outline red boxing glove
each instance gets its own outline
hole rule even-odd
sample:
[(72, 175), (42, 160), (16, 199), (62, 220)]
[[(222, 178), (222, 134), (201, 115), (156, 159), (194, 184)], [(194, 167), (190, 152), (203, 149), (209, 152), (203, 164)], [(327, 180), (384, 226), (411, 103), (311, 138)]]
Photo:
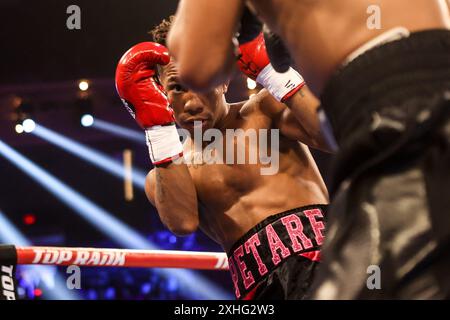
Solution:
[(156, 75), (156, 66), (169, 64), (170, 59), (167, 49), (160, 44), (148, 42), (143, 42), (134, 46), (124, 54), (120, 60), (116, 70), (116, 87), (120, 97), (131, 114), (136, 120), (140, 126), (146, 129), (156, 125), (166, 125), (174, 122), (173, 111), (170, 109), (168, 100), (162, 87), (157, 80)]
[(266, 49), (263, 33), (262, 33), (257, 37), (251, 41), (239, 46), (240, 53), (237, 63), (240, 70), (251, 79), (255, 80), (262, 85), (279, 101), (283, 102), (293, 95), (305, 85), (305, 81), (298, 72), (291, 68), (289, 68), (285, 73), (279, 73), (275, 71), (270, 62)]
[(270, 64), (270, 61), (266, 51), (266, 48), (264, 40), (263, 33), (262, 33), (253, 40), (239, 46), (240, 53), (239, 58), (237, 62), (239, 69), (248, 77), (254, 80), (256, 80), (259, 74), (266, 66)]
[(141, 127), (145, 129), (147, 144), (149, 146), (150, 158), (155, 165), (168, 162), (182, 155), (182, 146), (176, 129), (174, 116), (166, 94), (157, 77), (156, 65), (166, 65), (170, 62), (170, 58), (167, 48), (159, 44), (151, 42), (143, 42), (134, 46), (123, 55), (118, 64), (115, 77), (116, 87), (118, 93), (125, 106)]

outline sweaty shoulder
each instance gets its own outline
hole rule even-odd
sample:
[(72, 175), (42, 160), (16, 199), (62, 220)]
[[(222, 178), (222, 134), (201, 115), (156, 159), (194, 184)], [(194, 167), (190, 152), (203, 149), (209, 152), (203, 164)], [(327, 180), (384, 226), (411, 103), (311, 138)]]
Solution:
[(276, 101), (272, 96), (266, 89), (261, 89), (258, 93), (253, 95), (250, 99), (242, 104), (241, 108), (240, 113), (242, 117), (254, 115), (263, 115), (272, 118), (277, 114), (283, 111), (285, 108), (284, 106), (276, 102)]
[(251, 97), (244, 106), (241, 112), (252, 113), (257, 113), (261, 115), (265, 116), (273, 120), (278, 116), (280, 116), (287, 107), (283, 104), (278, 102), (266, 89), (263, 89)]

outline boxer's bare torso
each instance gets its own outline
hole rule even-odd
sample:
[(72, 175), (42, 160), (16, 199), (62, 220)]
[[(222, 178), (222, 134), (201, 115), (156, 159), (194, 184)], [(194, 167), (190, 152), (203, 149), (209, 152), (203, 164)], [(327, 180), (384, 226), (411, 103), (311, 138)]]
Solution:
[[(393, 28), (404, 27), (411, 32), (439, 28), (448, 28), (448, 11), (444, 1), (437, 0), (293, 0), (248, 0), (250, 5), (270, 28), (284, 39), (299, 69), (316, 95), (320, 94), (327, 81), (339, 65), (345, 60), (347, 56), (372, 39)], [(375, 11), (368, 11), (369, 6), (379, 6), (381, 29), (370, 29), (367, 23)]]
[[(326, 187), (309, 149), (297, 141), (289, 139), (280, 134), (279, 139), (279, 169), (274, 175), (262, 175), (260, 169), (269, 165), (255, 164), (236, 164), (215, 164), (205, 163), (197, 164), (193, 163), (194, 151), (194, 144), (189, 137), (184, 144), (184, 152), (188, 165), (188, 169), (196, 189), (199, 206), (199, 227), (211, 238), (220, 244), (225, 250), (229, 250), (233, 244), (249, 230), (268, 216), (298, 207), (314, 204), (328, 204), (328, 196)], [(228, 113), (225, 117), (220, 128), (223, 134), (224, 144), (223, 154), (227, 154), (225, 129), (238, 129), (258, 131), (260, 129), (274, 129), (274, 121), (262, 111), (260, 105), (264, 99), (272, 99), (267, 92), (262, 92), (245, 103), (231, 105)], [(235, 148), (244, 148), (248, 158), (248, 152), (260, 151), (258, 145), (250, 145), (246, 142), (245, 145), (239, 144)], [(150, 185), (154, 185), (154, 176), (150, 175)], [(233, 143), (238, 143), (234, 136)]]
[[(189, 165), (189, 170), (194, 181), (201, 206), (201, 213), (200, 226), (204, 232), (221, 244), (227, 249), (239, 239), (242, 235), (259, 222), (271, 215), (294, 208), (314, 204), (324, 204), (328, 203), (327, 191), (318, 169), (307, 147), (297, 142), (280, 136), (279, 171), (273, 175), (261, 175), (261, 164), (233, 164)], [(249, 130), (270, 129), (273, 124), (271, 120), (262, 114), (256, 105), (255, 98), (244, 104), (233, 105), (231, 110), (232, 118), (225, 128)], [(259, 149), (257, 145), (250, 146), (245, 144), (246, 153), (253, 148)], [(192, 144), (187, 143), (187, 149)]]

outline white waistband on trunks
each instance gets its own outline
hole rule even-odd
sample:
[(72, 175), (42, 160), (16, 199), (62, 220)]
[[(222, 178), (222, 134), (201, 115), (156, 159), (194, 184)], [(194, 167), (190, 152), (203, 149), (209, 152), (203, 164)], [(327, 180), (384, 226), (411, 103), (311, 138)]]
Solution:
[(403, 27), (397, 27), (389, 30), (383, 33), (361, 46), (347, 57), (342, 64), (344, 66), (348, 64), (366, 52), (376, 47), (381, 46), (387, 43), (399, 40), (403, 38), (406, 38), (410, 36), (410, 31)]

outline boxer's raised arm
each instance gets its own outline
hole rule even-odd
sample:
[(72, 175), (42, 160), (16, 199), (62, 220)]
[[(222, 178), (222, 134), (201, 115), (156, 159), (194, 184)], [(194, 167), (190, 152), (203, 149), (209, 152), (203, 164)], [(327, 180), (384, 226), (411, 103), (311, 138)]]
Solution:
[(275, 128), (278, 128), (283, 135), (291, 139), (299, 141), (310, 147), (326, 152), (331, 152), (331, 148), (327, 144), (321, 131), (320, 123), (317, 114), (317, 110), (320, 105), (319, 101), (305, 85), (304, 87), (283, 103), (277, 101), (268, 91), (264, 90), (258, 94), (259, 103), (261, 111), (273, 120)]
[(255, 80), (267, 89), (262, 91), (258, 94), (258, 103), (263, 113), (274, 120), (275, 124), (286, 137), (300, 141), (309, 146), (325, 151), (330, 149), (321, 132), (319, 118), (317, 112), (320, 102), (307, 87), (304, 80), (299, 73), (292, 68), (288, 64), (283, 73), (277, 72), (270, 63), (263, 34), (261, 33), (258, 37), (240, 46), (240, 57), (238, 61), (238, 66), (245, 75)]
[(175, 19), (170, 32), (167, 41), (170, 52), (175, 58), (178, 64), (180, 79), (187, 87), (196, 91), (206, 91), (227, 81), (235, 60), (234, 47), (232, 39), (237, 29), (243, 6), (243, 0), (180, 0)]
[(318, 109), (320, 105), (320, 101), (314, 95), (307, 86), (305, 86), (290, 98), (283, 103), (289, 107), (289, 109), (285, 110), (279, 124), (278, 125), (282, 128), (281, 132), (286, 131), (293, 132), (292, 126), (298, 126), (302, 129), (300, 137), (295, 137), (299, 140), (312, 147), (325, 152), (333, 152), (332, 146), (329, 146), (322, 131), (318, 114)]
[(150, 200), (156, 207), (163, 223), (173, 232), (178, 235), (184, 235), (194, 232), (197, 228), (199, 223), (196, 193), (192, 179), (185, 164), (176, 164), (172, 161), (181, 162), (183, 155), (183, 146), (176, 128), (174, 116), (167, 95), (157, 78), (156, 67), (169, 64), (170, 59), (167, 49), (162, 45), (151, 42), (143, 42), (134, 46), (123, 55), (118, 64), (116, 71), (116, 85), (117, 91), (126, 108), (137, 122), (145, 131), (150, 158), (155, 168), (155, 183), (151, 183), (152, 173), (147, 180), (146, 192)]

